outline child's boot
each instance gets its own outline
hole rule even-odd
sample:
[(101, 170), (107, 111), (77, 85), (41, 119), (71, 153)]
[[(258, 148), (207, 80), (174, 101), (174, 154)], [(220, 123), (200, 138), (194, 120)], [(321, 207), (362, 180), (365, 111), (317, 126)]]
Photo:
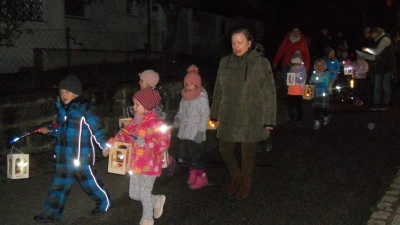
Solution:
[(203, 187), (204, 186), (208, 185), (208, 179), (206, 174), (204, 170), (199, 170), (198, 169), (196, 177), (197, 176), (195, 180), (190, 186), (191, 189), (198, 189)]
[(325, 116), (324, 115), (324, 120), (323, 125), (325, 126), (329, 124), (331, 117), (330, 113), (329, 115)]
[(319, 120), (315, 120), (315, 123), (313, 129), (315, 130), (319, 130), (321, 127), (320, 121)]
[(190, 185), (195, 182), (197, 176), (196, 173), (197, 175), (197, 170), (193, 168), (189, 168), (189, 177), (187, 181), (187, 184)]

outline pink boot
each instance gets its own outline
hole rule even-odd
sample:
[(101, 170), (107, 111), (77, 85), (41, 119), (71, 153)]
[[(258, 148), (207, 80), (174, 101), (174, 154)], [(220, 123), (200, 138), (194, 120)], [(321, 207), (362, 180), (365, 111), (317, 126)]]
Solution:
[(195, 182), (196, 178), (197, 170), (192, 168), (189, 168), (189, 177), (187, 181), (187, 184), (190, 185)]
[(205, 172), (201, 172), (203, 173), (201, 175), (197, 174), (197, 178), (196, 178), (195, 182), (193, 182), (190, 186), (191, 189), (198, 189), (203, 187), (204, 186), (208, 185), (208, 180), (207, 176)]

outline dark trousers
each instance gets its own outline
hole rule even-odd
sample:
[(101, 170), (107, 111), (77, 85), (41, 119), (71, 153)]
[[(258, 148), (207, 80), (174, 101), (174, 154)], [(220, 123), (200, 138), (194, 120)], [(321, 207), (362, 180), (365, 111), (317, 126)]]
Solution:
[(321, 114), (325, 117), (329, 115), (329, 110), (326, 108), (314, 108), (314, 112), (315, 120), (321, 120)]
[(202, 143), (197, 143), (192, 140), (183, 139), (179, 139), (178, 145), (177, 154), (178, 163), (184, 167), (197, 169), (198, 170), (204, 170), (205, 168), (205, 154), (203, 141)]
[(302, 106), (303, 100), (301, 95), (287, 95), (287, 107), (289, 115), (290, 120), (292, 121), (296, 120), (298, 121), (302, 121), (303, 117), (303, 104)]
[(240, 143), (240, 151), (241, 161), (240, 164), (236, 156), (235, 150), (238, 143), (236, 142), (227, 142), (219, 139), (219, 151), (223, 161), (232, 176), (241, 175), (250, 176), (254, 168), (255, 164), (255, 160), (256, 150), (258, 142), (250, 143)]

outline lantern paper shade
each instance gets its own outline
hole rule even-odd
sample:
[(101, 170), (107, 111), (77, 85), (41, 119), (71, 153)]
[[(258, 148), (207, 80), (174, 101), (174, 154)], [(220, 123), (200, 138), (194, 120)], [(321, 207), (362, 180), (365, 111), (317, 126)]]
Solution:
[(207, 129), (210, 130), (216, 130), (218, 126), (218, 122), (213, 121), (209, 120), (207, 124)]
[(350, 65), (344, 65), (344, 75), (352, 75), (353, 71), (353, 67)]
[(313, 98), (314, 92), (314, 85), (305, 85), (304, 88), (303, 95), (303, 99), (310, 100)]
[(115, 142), (112, 147), (111, 145), (109, 156), (108, 171), (110, 173), (112, 173), (124, 175), (129, 170), (129, 166), (130, 162), (132, 145), (128, 143), (119, 142)]
[[(13, 154), (11, 150), (11, 153), (7, 155), (7, 178), (12, 179), (16, 179), (29, 178), (29, 154), (17, 153), (19, 154)], [(16, 150), (20, 152), (19, 150), (13, 147), (12, 146), (12, 150)]]
[(132, 118), (123, 118), (119, 119), (119, 128), (124, 128), (128, 125)]

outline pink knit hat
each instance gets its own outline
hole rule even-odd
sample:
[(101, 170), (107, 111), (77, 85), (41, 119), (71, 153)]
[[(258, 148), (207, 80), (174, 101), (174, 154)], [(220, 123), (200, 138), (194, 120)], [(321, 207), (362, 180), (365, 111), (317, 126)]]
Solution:
[(157, 106), (160, 103), (161, 99), (159, 92), (156, 90), (148, 88), (147, 88), (140, 90), (134, 94), (133, 99), (137, 99), (139, 102), (139, 103), (143, 105), (145, 109), (150, 110)]
[(159, 81), (159, 74), (153, 70), (146, 70), (139, 74), (140, 78), (141, 79), (153, 88), (155, 88)]
[(187, 70), (188, 74), (185, 76), (184, 80), (184, 84), (189, 83), (194, 83), (197, 87), (201, 87), (201, 78), (199, 74), (198, 75), (199, 70), (197, 66), (195, 65), (191, 65)]

